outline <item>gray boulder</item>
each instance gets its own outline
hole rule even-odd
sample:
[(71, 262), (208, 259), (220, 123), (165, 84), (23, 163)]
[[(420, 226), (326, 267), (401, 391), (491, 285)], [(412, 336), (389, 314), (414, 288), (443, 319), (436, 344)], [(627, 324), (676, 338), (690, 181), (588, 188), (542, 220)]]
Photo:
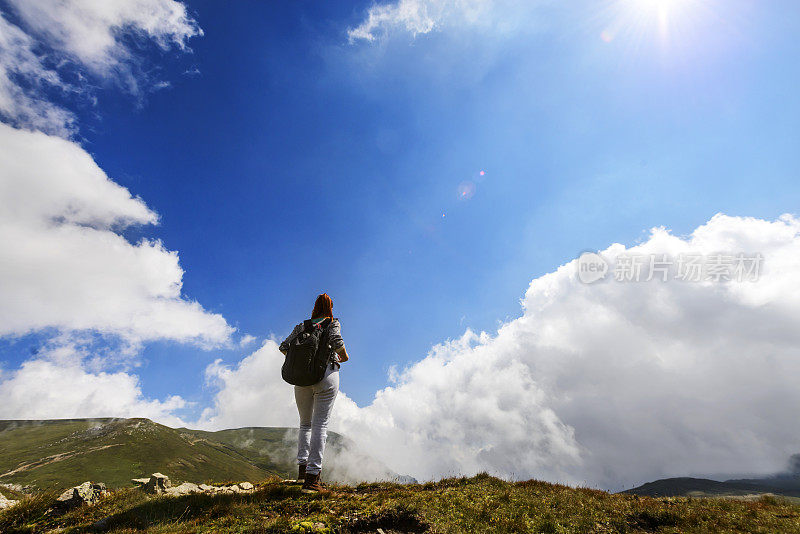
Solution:
[(14, 506), (19, 501), (9, 499), (0, 493), (0, 510)]
[(169, 487), (164, 490), (164, 494), (168, 495), (177, 496), (203, 492), (203, 490), (196, 484), (190, 482), (186, 482), (176, 486)]
[(130, 480), (133, 484), (150, 493), (171, 496), (179, 496), (200, 493), (212, 495), (219, 494), (232, 494), (251, 493), (255, 491), (255, 486), (250, 482), (242, 482), (237, 484), (222, 486), (217, 486), (205, 484), (196, 484), (189, 482), (185, 482), (179, 485), (173, 486), (170, 480), (166, 475), (159, 473), (154, 473), (148, 478), (140, 478)]
[(90, 505), (95, 503), (109, 493), (104, 483), (94, 483), (88, 481), (64, 491), (57, 499), (55, 504), (55, 508), (61, 510), (66, 510), (85, 505)]
[(151, 475), (147, 483), (142, 486), (144, 490), (150, 493), (160, 494), (163, 493), (172, 486), (170, 479), (167, 476), (157, 472)]

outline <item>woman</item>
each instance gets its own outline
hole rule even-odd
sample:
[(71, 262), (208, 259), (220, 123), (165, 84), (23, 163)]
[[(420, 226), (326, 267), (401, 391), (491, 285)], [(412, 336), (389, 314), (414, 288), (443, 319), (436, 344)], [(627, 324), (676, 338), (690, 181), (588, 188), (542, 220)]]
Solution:
[[(332, 298), (324, 293), (318, 296), (315, 302), (311, 317), (315, 324), (331, 318), (324, 348), (330, 347), (330, 362), (321, 381), (310, 386), (294, 386), (295, 397), (300, 419), (297, 460), (298, 466), (298, 482), (303, 481), (302, 493), (315, 493), (322, 489), (320, 479), (323, 455), (327, 433), (327, 426), (338, 391), (340, 363), (349, 360), (341, 334), (340, 322), (332, 316)], [(280, 351), (286, 354), (292, 341), (302, 330), (303, 325), (299, 324), (280, 346)]]

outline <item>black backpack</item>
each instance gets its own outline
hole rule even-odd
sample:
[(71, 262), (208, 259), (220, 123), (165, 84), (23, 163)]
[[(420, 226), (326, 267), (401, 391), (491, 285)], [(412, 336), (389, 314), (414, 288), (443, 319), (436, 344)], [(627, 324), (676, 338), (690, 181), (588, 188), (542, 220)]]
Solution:
[(328, 328), (333, 320), (329, 317), (315, 325), (311, 319), (303, 321), (301, 331), (291, 340), (281, 372), (284, 380), (290, 384), (301, 386), (309, 386), (321, 381), (330, 361), (331, 349), (328, 343)]

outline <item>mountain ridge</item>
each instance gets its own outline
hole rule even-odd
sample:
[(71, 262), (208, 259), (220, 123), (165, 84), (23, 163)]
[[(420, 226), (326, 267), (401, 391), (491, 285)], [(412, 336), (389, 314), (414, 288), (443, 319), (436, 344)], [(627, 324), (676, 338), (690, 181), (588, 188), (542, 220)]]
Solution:
[[(273, 476), (294, 476), (296, 468), (294, 460), (297, 429), (281, 427), (249, 427), (212, 431), (168, 427), (144, 418), (72, 418), (39, 420), (0, 420), (0, 484), (15, 484), (36, 489), (73, 486), (87, 480), (103, 481), (111, 487), (122, 487), (130, 484), (130, 480), (161, 470), (177, 481), (261, 480)], [(358, 469), (369, 478), (391, 480), (400, 476), (368, 455), (359, 451), (353, 442), (335, 432), (329, 432), (328, 447), (326, 451), (326, 475), (330, 480), (352, 481), (359, 476)]]

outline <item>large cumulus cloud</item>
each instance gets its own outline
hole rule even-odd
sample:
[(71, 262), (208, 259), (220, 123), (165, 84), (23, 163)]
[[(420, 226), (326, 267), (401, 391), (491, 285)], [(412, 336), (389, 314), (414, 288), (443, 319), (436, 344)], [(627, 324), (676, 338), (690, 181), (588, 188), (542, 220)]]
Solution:
[[(800, 405), (797, 321), (800, 317), (800, 221), (788, 215), (772, 221), (719, 214), (684, 238), (659, 227), (645, 242), (629, 248), (615, 243), (600, 253), (609, 259), (620, 254), (715, 254), (721, 252), (763, 254), (763, 266), (759, 281), (683, 282), (677, 280), (623, 283), (611, 279), (586, 286), (577, 280), (575, 261), (532, 281), (522, 301), (522, 315), (502, 325), (494, 335), (467, 330), (461, 338), (435, 346), (425, 358), (394, 376), (396, 383), (378, 392), (370, 406), (358, 407), (346, 396), (338, 401), (333, 426), (398, 471), (425, 479), (455, 472), (472, 473), (484, 469), (504, 476), (545, 478), (617, 489), (657, 477), (718, 472), (769, 471), (780, 470), (800, 439), (800, 430), (792, 421)], [(251, 424), (288, 424), (295, 420), (290, 388), (279, 382), (282, 357), (271, 340), (233, 370), (217, 363), (208, 373), (221, 381), (216, 403), (199, 423), (217, 427)]]
[(64, 335), (50, 341), (33, 357), (25, 361), (19, 368), (0, 374), (0, 419), (40, 419), (94, 417), (147, 417), (175, 427), (183, 426), (183, 421), (175, 413), (189, 405), (181, 396), (173, 395), (161, 400), (149, 398), (143, 394), (138, 376), (121, 370), (103, 370), (104, 366), (91, 342), (79, 335)]
[(154, 339), (166, 339), (212, 346), (226, 343), (233, 330), (222, 316), (208, 312), (181, 294), (183, 272), (176, 253), (168, 250), (158, 241), (142, 240), (135, 244), (129, 242), (118, 232), (127, 226), (156, 223), (158, 218), (141, 199), (132, 197), (129, 191), (110, 180), (87, 153), (75, 143), (41, 133), (24, 131), (0, 124), (0, 241), (3, 245), (0, 266), (0, 335), (20, 335), (49, 328), (62, 331), (89, 330), (121, 336), (135, 344)]

